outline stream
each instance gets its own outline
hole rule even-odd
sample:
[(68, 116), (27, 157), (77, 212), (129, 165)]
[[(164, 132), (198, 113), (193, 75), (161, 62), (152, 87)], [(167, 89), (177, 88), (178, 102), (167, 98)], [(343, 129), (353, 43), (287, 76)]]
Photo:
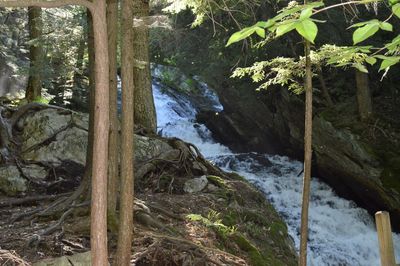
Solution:
[[(260, 190), (275, 207), (287, 224), (289, 233), (298, 249), (300, 240), (299, 230), (300, 225), (302, 182), (302, 175), (298, 176), (302, 169), (302, 162), (291, 159), (287, 157), (267, 154), (251, 153), (234, 154), (229, 148), (213, 140), (211, 133), (204, 125), (195, 122), (195, 117), (199, 108), (189, 97), (182, 95), (159, 83), (153, 81), (153, 92), (157, 114), (158, 129), (160, 134), (167, 137), (178, 137), (197, 146), (206, 158), (226, 171), (233, 171), (243, 176)], [(309, 265), (354, 265), (371, 266), (380, 265), (378, 239), (373, 219), (366, 210), (358, 207), (354, 202), (341, 198), (335, 194), (332, 188), (317, 178), (313, 178), (311, 185), (312, 192), (309, 215), (309, 235), (308, 258)], [(208, 103), (208, 108), (219, 113), (223, 108), (214, 92), (202, 83), (201, 93)], [(393, 234), (393, 238), (398, 261), (400, 261), (400, 235)]]

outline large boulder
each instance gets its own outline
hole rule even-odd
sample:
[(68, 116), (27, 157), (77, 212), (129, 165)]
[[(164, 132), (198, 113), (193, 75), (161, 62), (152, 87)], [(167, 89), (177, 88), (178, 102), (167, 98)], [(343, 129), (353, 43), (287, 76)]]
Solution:
[[(58, 179), (62, 176), (62, 179), (76, 179), (76, 181), (71, 181), (74, 185), (82, 176), (86, 160), (86, 151), (88, 136), (88, 125), (89, 119), (88, 115), (67, 110), (52, 108), (49, 107), (38, 111), (29, 113), (22, 118), (18, 123), (18, 127), (21, 131), (21, 158), (29, 164), (23, 164), (19, 167), (12, 165), (8, 165), (0, 166), (0, 192), (10, 196), (27, 191), (30, 186), (26, 184), (30, 181), (40, 185), (48, 179)], [(160, 138), (135, 135), (135, 162), (140, 163), (148, 161), (173, 148), (164, 140)]]

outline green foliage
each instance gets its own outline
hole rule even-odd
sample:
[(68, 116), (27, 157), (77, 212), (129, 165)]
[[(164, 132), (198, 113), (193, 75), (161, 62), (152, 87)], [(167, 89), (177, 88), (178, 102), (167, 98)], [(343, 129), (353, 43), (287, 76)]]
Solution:
[(35, 102), (45, 104), (49, 104), (50, 100), (43, 97), (38, 97), (34, 99), (33, 102)]
[(367, 39), (372, 36), (380, 29), (387, 31), (393, 31), (393, 27), (390, 23), (386, 22), (382, 22), (376, 19), (374, 19), (369, 21), (358, 23), (357, 23), (351, 26), (351, 28), (355, 27), (359, 28), (353, 33), (353, 41), (354, 45), (359, 43)]
[(313, 43), (317, 35), (318, 28), (312, 17), (314, 8), (322, 6), (324, 2), (316, 2), (304, 5), (298, 5), (298, 2), (293, 1), (289, 3), (288, 7), (284, 9), (276, 16), (266, 21), (261, 21), (250, 27), (245, 28), (242, 30), (233, 34), (228, 41), (226, 45), (227, 46), (244, 39), (256, 33), (261, 37), (265, 39), (265, 29), (266, 29), (275, 34), (275, 38), (281, 36), (295, 29), (302, 36), (307, 40)]
[[(365, 41), (373, 36), (380, 30), (391, 32), (393, 31), (393, 25), (387, 21), (392, 17), (390, 17), (384, 21), (374, 19), (352, 25), (348, 28), (357, 28), (353, 33), (353, 40), (354, 46), (347, 46), (324, 45), (318, 51), (314, 53), (314, 64), (320, 69), (322, 65), (329, 65), (339, 67), (353, 67), (362, 72), (369, 73), (366, 64), (375, 65), (379, 59), (381, 61), (379, 71), (385, 70), (386, 72), (394, 65), (400, 63), (400, 36), (395, 37), (391, 42), (385, 44), (383, 48), (378, 49), (371, 46), (355, 46), (358, 43)], [(274, 38), (282, 36), (295, 29), (299, 35), (309, 42), (313, 43), (318, 33), (318, 25), (314, 22), (321, 22), (311, 18), (313, 15), (331, 8), (327, 7), (319, 8), (324, 5), (322, 2), (316, 2), (305, 5), (299, 5), (295, 2), (290, 2), (287, 7), (283, 9), (274, 17), (266, 21), (262, 21), (233, 34), (228, 41), (227, 46), (244, 39), (259, 31), (263, 28), (271, 32)], [(304, 77), (304, 59), (300, 57), (298, 60), (291, 58), (278, 57), (271, 60), (257, 62), (250, 67), (236, 69), (231, 77), (241, 77), (250, 76), (254, 82), (265, 82), (257, 89), (266, 89), (272, 85), (287, 86), (289, 90), (298, 93), (303, 92), (303, 87), (299, 80)], [(400, 17), (400, 4), (397, 0), (393, 0), (389, 3), (392, 5), (392, 11), (395, 16)], [(380, 1), (367, 0), (358, 2), (361, 4)], [(378, 52), (371, 53), (374, 48)]]
[(237, 228), (236, 226), (227, 226), (222, 223), (222, 219), (220, 217), (220, 213), (217, 212), (213, 210), (212, 210), (208, 213), (207, 217), (203, 217), (202, 215), (198, 214), (191, 214), (187, 215), (187, 218), (192, 221), (197, 221), (203, 223), (206, 227), (210, 227), (214, 229), (220, 234), (224, 236), (227, 236), (236, 232)]

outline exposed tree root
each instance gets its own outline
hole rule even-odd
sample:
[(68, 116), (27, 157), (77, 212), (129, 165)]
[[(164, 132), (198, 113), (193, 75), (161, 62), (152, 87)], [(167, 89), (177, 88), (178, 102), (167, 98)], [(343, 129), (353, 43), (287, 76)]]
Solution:
[(71, 193), (61, 193), (63, 194), (49, 195), (41, 195), (33, 196), (22, 198), (12, 198), (4, 199), (0, 201), (0, 207), (9, 207), (22, 205), (35, 204), (38, 202), (45, 200), (55, 199), (71, 195)]
[(21, 258), (13, 251), (11, 251), (0, 249), (0, 265), (12, 265), (25, 266), (29, 266), (30, 264)]
[(28, 240), (27, 244), (29, 245), (38, 244), (43, 236), (49, 235), (56, 231), (56, 230), (61, 229), (64, 222), (67, 217), (72, 214), (75, 209), (82, 207), (87, 206), (91, 203), (88, 201), (82, 203), (70, 206), (70, 207), (67, 211), (63, 213), (58, 221), (52, 225), (44, 229), (33, 236), (33, 237)]
[(136, 265), (147, 265), (151, 263), (158, 263), (158, 265), (218, 265), (216, 266), (225, 265), (229, 265), (240, 266), (247, 265), (243, 259), (229, 253), (216, 249), (201, 246), (185, 239), (154, 234), (152, 236), (155, 238), (155, 242), (150, 245), (145, 251), (135, 258)]

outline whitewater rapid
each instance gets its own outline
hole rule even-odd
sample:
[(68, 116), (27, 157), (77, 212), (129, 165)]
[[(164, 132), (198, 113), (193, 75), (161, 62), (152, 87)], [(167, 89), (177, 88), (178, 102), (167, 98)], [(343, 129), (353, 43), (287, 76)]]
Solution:
[[(252, 153), (240, 154), (234, 154), (225, 146), (213, 140), (210, 132), (204, 125), (195, 123), (196, 107), (191, 103), (190, 99), (173, 94), (170, 90), (163, 88), (161, 84), (153, 83), (153, 93), (155, 100), (159, 133), (168, 137), (178, 137), (197, 146), (205, 157), (227, 171), (233, 171), (243, 176), (263, 192), (287, 223), (289, 233), (294, 240), (297, 250), (299, 246), (300, 209), (302, 188), (302, 175), (298, 176), (302, 169), (302, 163), (283, 156)], [(380, 265), (378, 241), (375, 226), (372, 218), (367, 211), (357, 206), (354, 202), (338, 197), (328, 185), (313, 177), (311, 184), (312, 192), (309, 215), (309, 238), (308, 257), (309, 265), (347, 265), (376, 266)], [(208, 97), (211, 109), (218, 113), (223, 109), (215, 93), (204, 86), (204, 96)], [(400, 262), (400, 235), (394, 234), (393, 238), (398, 262)]]

